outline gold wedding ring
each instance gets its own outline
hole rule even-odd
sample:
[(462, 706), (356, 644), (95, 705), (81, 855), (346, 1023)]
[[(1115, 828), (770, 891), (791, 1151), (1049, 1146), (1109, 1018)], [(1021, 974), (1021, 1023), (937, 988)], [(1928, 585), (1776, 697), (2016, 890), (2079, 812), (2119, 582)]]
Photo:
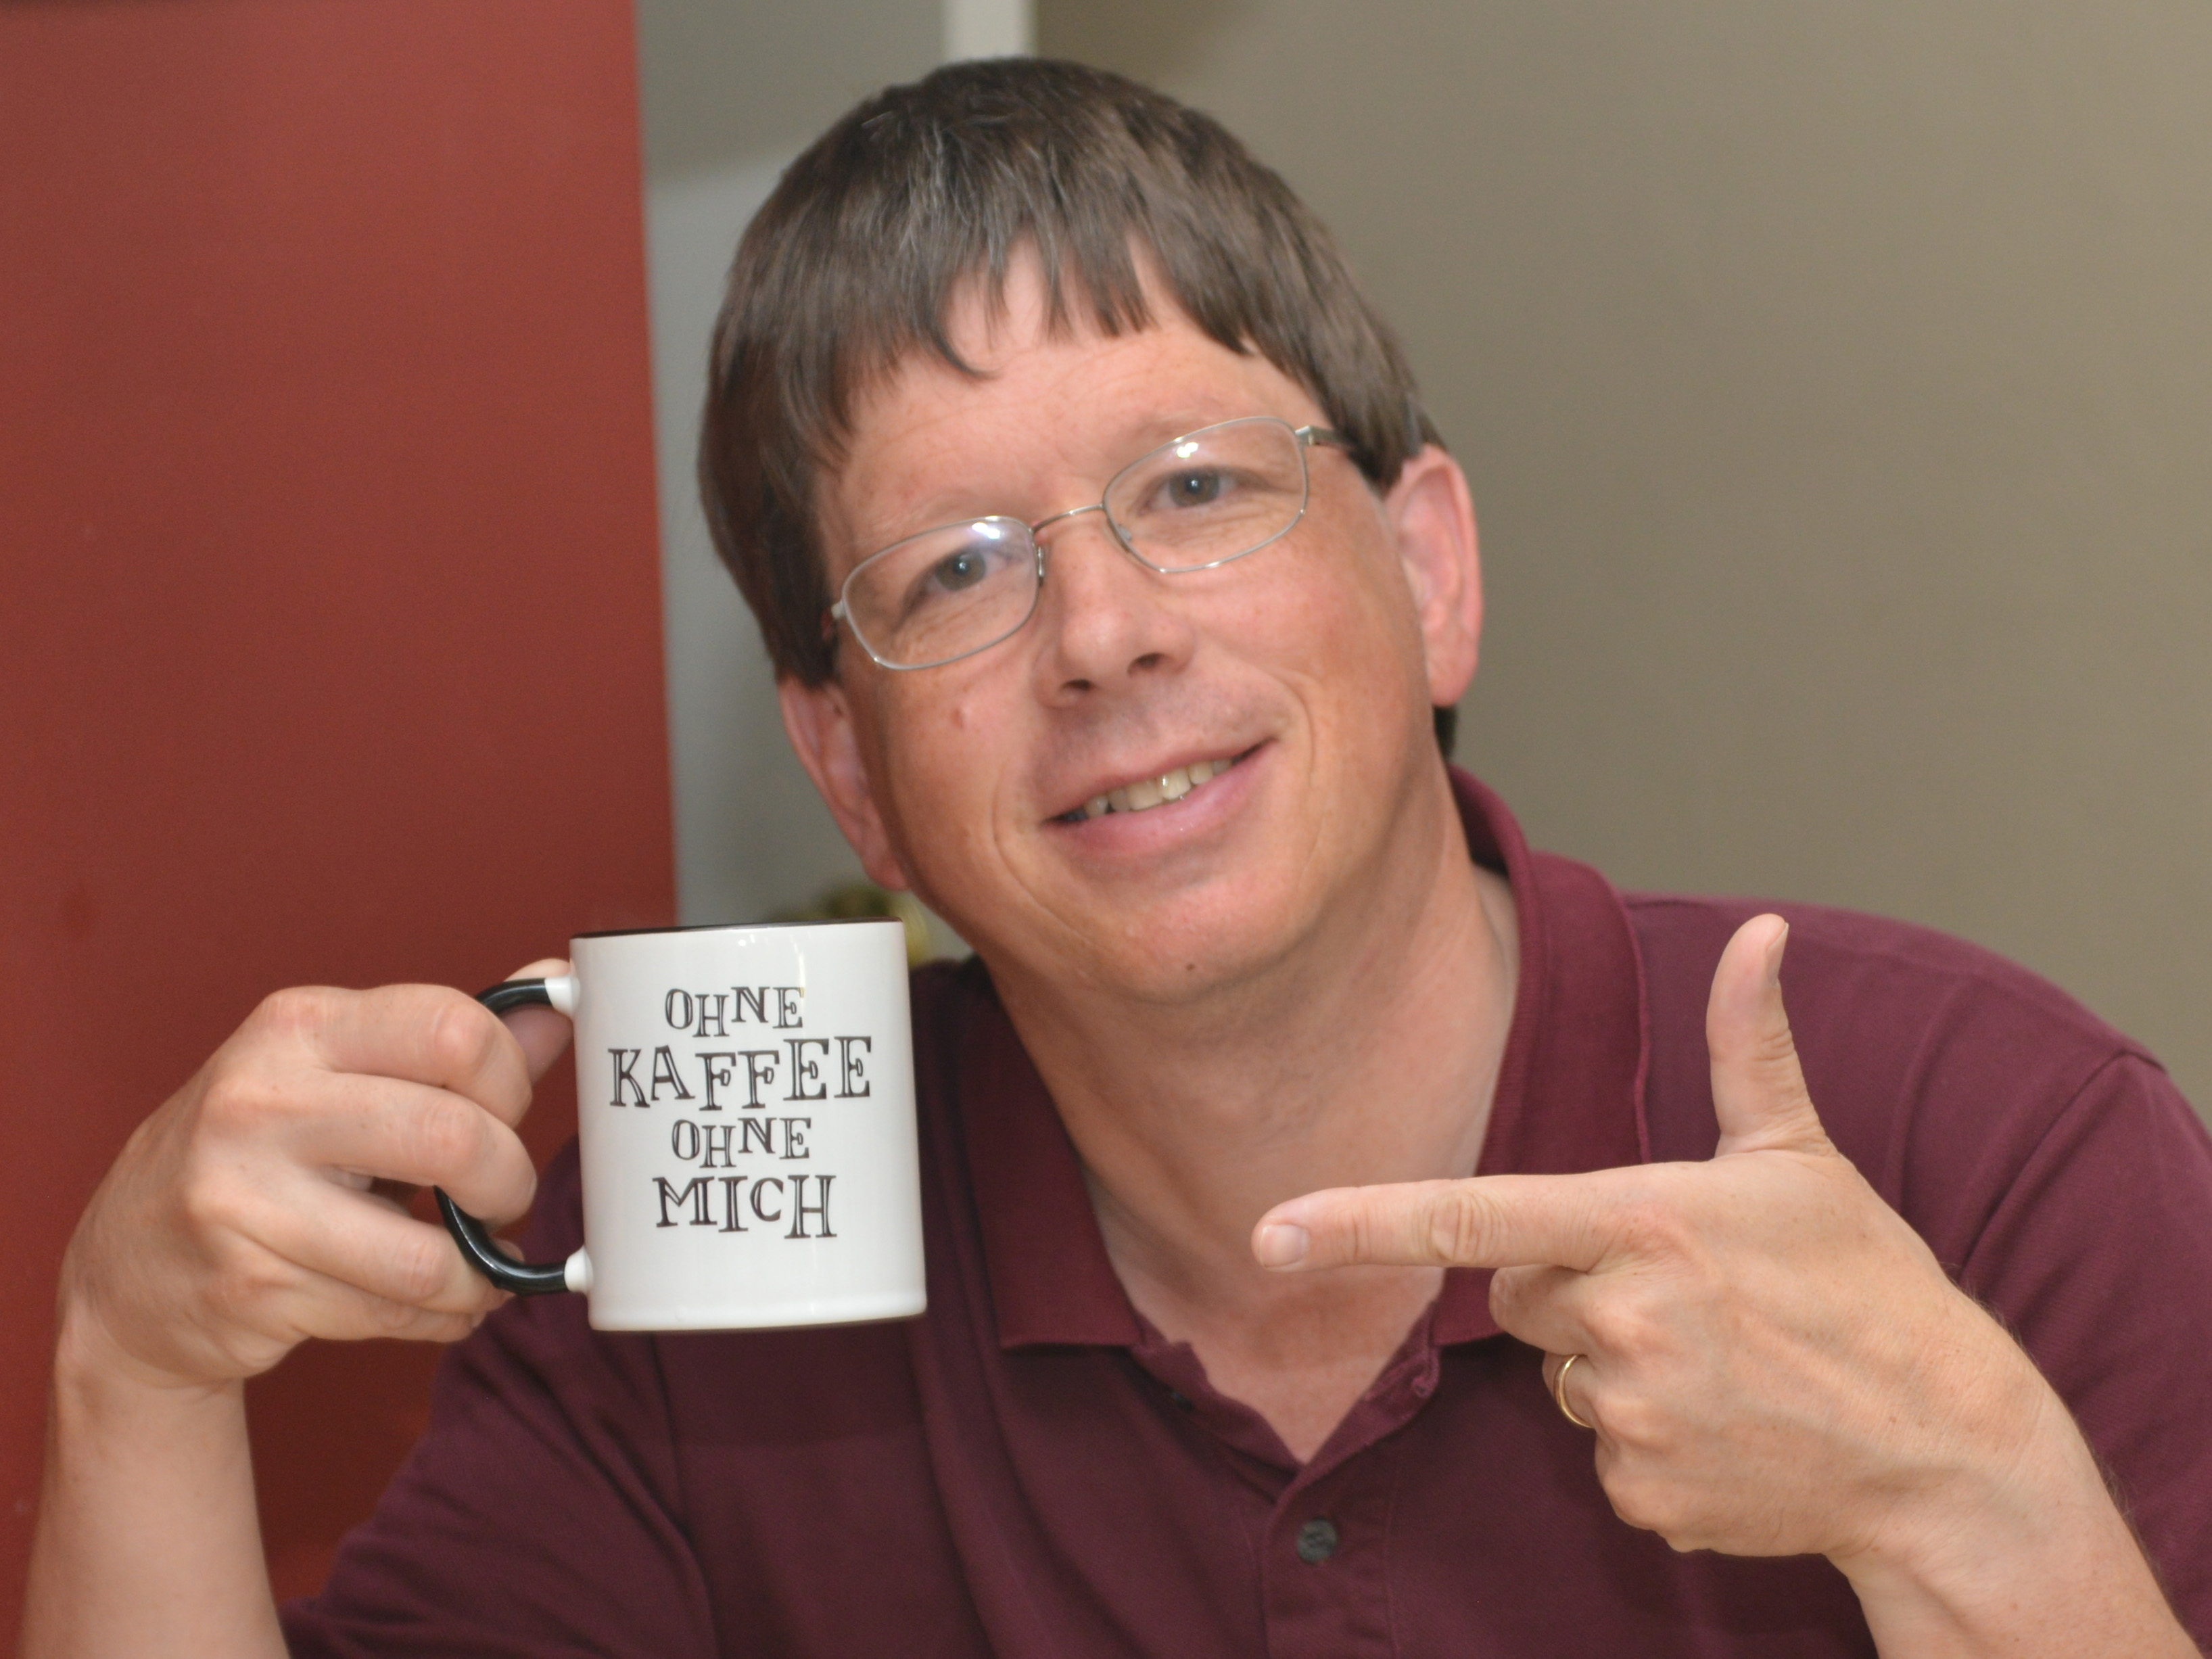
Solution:
[(1553, 1379), (1553, 1390), (1555, 1404), (1568, 1421), (1581, 1429), (1595, 1432), (1595, 1425), (1578, 1416), (1569, 1404), (1565, 1392), (1565, 1384), (1568, 1374), (1577, 1362), (1586, 1358), (1583, 1354), (1577, 1353), (1569, 1356), (1564, 1360)]

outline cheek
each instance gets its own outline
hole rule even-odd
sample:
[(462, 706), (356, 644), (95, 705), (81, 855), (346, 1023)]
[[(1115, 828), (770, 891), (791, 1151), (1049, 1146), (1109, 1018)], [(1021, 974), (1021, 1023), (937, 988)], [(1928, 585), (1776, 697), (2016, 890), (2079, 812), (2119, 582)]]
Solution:
[[(1244, 645), (1265, 652), (1291, 682), (1312, 685), (1329, 704), (1368, 702), (1376, 695), (1395, 702), (1413, 685), (1425, 702), (1425, 684), (1417, 615), (1395, 556), (1375, 546), (1368, 526), (1318, 526), (1313, 538), (1280, 549), (1284, 557), (1265, 581), (1255, 582), (1243, 605), (1228, 606), (1224, 620), (1234, 629), (1240, 610), (1245, 621)], [(1237, 650), (1237, 635), (1227, 641)]]
[(948, 845), (962, 846), (990, 834), (999, 792), (1007, 775), (1012, 720), (1003, 693), (977, 684), (953, 681), (946, 684), (903, 684), (877, 706), (870, 764), (891, 834), (907, 868), (920, 872), (948, 864)]

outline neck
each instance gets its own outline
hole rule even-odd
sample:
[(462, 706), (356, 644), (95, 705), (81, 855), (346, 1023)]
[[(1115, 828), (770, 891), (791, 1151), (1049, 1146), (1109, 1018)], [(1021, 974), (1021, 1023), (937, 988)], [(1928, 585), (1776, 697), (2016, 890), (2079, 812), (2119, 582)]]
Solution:
[(1257, 1218), (1276, 1202), (1319, 1188), (1468, 1176), (1477, 1164), (1512, 1007), (1516, 958), (1510, 890), (1471, 861), (1447, 778), (1440, 767), (1409, 804), (1368, 883), (1267, 973), (1189, 1004), (1062, 996), (1018, 974), (1000, 981), (1000, 995), (1054, 1098), (1085, 1169), (1109, 1253), (1138, 1308), (1169, 1336), (1194, 1342), (1217, 1382), (1310, 1345), (1319, 1330), (1352, 1335), (1362, 1389), (1437, 1287), (1432, 1269), (1277, 1276), (1256, 1267), (1248, 1243)]

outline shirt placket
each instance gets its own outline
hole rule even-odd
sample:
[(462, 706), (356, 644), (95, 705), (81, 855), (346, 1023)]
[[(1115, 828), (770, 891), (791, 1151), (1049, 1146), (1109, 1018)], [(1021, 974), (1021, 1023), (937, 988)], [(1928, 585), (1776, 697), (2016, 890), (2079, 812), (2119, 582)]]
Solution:
[(1170, 1391), (1170, 1398), (1219, 1443), (1225, 1457), (1276, 1491), (1257, 1540), (1262, 1610), (1268, 1659), (1386, 1659), (1398, 1652), (1390, 1610), (1392, 1530), (1401, 1452), (1395, 1437), (1434, 1393), (1440, 1374), (1439, 1356), (1431, 1339), (1432, 1316), (1425, 1317), (1313, 1460), (1301, 1467), (1292, 1464), (1277, 1437), (1249, 1408), (1214, 1391), (1188, 1346), (1164, 1342), (1151, 1331), (1131, 1357)]
[(1389, 1614), (1389, 1544), (1396, 1459), (1394, 1447), (1370, 1447), (1316, 1479), (1301, 1473), (1274, 1506), (1263, 1542), (1261, 1584), (1269, 1659), (1383, 1658), (1396, 1652)]

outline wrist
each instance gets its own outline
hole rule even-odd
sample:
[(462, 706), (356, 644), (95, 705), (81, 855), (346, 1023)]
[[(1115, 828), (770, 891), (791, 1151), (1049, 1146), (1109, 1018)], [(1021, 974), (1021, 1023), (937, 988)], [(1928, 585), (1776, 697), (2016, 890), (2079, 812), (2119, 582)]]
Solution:
[[(1982, 1452), (1899, 1497), (1876, 1536), (1864, 1549), (1831, 1557), (1853, 1586), (1881, 1654), (1912, 1656), (2066, 1653), (2073, 1659), (2091, 1654), (2160, 1654), (2179, 1629), (2068, 1408), (2023, 1356), (2006, 1399), (1996, 1401)], [(2177, 1653), (2195, 1653), (2185, 1636)]]
[(56, 1411), (76, 1417), (122, 1417), (125, 1421), (148, 1412), (166, 1421), (180, 1413), (190, 1415), (243, 1404), (243, 1379), (195, 1377), (168, 1370), (141, 1358), (117, 1338), (96, 1310), (65, 1295), (58, 1310), (53, 1376)]
[(281, 1659), (284, 1646), (269, 1590), (256, 1510), (243, 1381), (179, 1378), (138, 1359), (115, 1340), (94, 1312), (64, 1300), (58, 1322), (45, 1478), (27, 1585), (21, 1648), (25, 1655), (254, 1654)]

